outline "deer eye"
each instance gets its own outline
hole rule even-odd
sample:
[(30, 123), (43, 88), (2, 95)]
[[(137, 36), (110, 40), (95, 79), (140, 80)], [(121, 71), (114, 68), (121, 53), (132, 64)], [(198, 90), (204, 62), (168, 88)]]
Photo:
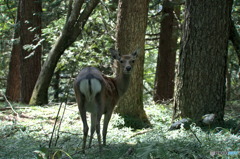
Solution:
[(133, 63), (136, 61), (134, 60), (130, 61)]
[(123, 63), (123, 60), (120, 60), (120, 63)]

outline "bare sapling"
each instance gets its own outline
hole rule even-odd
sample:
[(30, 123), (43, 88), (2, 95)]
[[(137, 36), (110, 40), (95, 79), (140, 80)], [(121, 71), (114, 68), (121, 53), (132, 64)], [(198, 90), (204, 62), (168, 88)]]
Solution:
[(121, 56), (118, 51), (114, 50), (115, 49), (110, 49), (111, 54), (113, 58), (119, 63), (119, 72), (117, 76), (113, 78), (114, 77), (107, 77), (95, 67), (87, 67), (81, 70), (75, 80), (74, 84), (74, 88), (76, 99), (83, 124), (83, 141), (82, 150), (84, 154), (86, 147), (86, 142), (89, 128), (87, 123), (86, 112), (89, 112), (91, 115), (91, 126), (89, 144), (90, 148), (92, 141), (94, 133), (96, 130), (99, 147), (100, 153), (102, 150), (101, 136), (100, 129), (100, 123), (102, 115), (104, 114), (104, 120), (102, 133), (103, 137), (103, 145), (106, 145), (106, 138), (108, 125), (113, 112), (114, 108), (119, 100), (127, 90), (129, 85), (132, 70), (136, 59), (139, 52), (139, 49), (130, 54)]

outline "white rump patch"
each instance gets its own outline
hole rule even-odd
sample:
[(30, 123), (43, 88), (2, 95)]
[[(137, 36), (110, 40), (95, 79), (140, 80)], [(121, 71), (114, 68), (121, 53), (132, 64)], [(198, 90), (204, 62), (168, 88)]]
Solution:
[(98, 80), (94, 78), (90, 79), (83, 79), (80, 83), (79, 88), (80, 86), (80, 92), (86, 96), (84, 97), (88, 100), (86, 101), (93, 101), (96, 95), (96, 94), (100, 92), (102, 88), (102, 86), (99, 80)]

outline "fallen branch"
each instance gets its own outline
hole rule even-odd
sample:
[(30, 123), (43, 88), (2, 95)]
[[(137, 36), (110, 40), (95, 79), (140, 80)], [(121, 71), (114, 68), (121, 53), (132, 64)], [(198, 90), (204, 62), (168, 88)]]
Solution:
[(129, 138), (132, 138), (138, 135), (141, 135), (146, 133), (152, 131), (152, 129), (146, 129), (148, 130), (144, 130), (136, 133), (130, 136)]
[(11, 109), (18, 118), (19, 116), (19, 114), (14, 110), (12, 105), (11, 104), (8, 100), (6, 96), (4, 94), (0, 93), (0, 95), (4, 97), (5, 101), (7, 102)]
[[(11, 110), (13, 108), (9, 107), (4, 107), (6, 108), (0, 108), (0, 112), (1, 111)], [(14, 109), (16, 110), (17, 109), (29, 109), (29, 107), (15, 107)]]
[(121, 159), (128, 158), (130, 156), (135, 152), (135, 149), (132, 147), (130, 147), (124, 155), (123, 153), (123, 156), (118, 159)]

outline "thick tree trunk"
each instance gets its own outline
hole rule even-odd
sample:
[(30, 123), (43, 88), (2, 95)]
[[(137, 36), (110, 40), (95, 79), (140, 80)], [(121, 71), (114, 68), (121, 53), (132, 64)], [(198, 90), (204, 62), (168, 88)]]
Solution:
[(13, 35), (14, 40), (11, 53), (11, 57), (9, 67), (9, 71), (7, 81), (6, 95), (7, 97), (10, 101), (19, 102), (20, 100), (20, 84), (21, 80), (20, 71), (20, 64), (21, 66), (20, 56), (21, 50), (19, 30), (20, 28), (20, 0), (18, 3), (17, 16), (15, 24), (16, 24), (15, 26), (14, 37)]
[[(21, 102), (25, 103), (29, 103), (34, 87), (41, 69), (41, 54), (42, 50), (41, 45), (41, 13), (42, 9), (41, 5), (41, 1), (37, 0), (28, 1), (26, 0), (21, 0), (20, 9), (21, 16), (20, 27), (20, 41), (22, 48), (21, 54), (21, 58), (22, 64), (20, 68), (21, 76)], [(27, 45), (28, 45), (35, 48), (27, 49), (23, 48)]]
[[(177, 27), (177, 21), (175, 17), (174, 16), (174, 5), (168, 0), (164, 0), (163, 2), (162, 17), (160, 33), (160, 37), (158, 55), (157, 63), (155, 80), (155, 84), (154, 101), (158, 103), (162, 101), (172, 99), (173, 97), (174, 88), (175, 66), (176, 57), (177, 41), (178, 36)], [(175, 12), (178, 13), (180, 12)]]
[(60, 36), (55, 44), (51, 50), (43, 66), (36, 84), (29, 104), (36, 105), (48, 104), (48, 88), (50, 84), (54, 71), (58, 61), (65, 50), (66, 49), (74, 42), (81, 33), (84, 26), (88, 19), (88, 18), (92, 12), (99, 2), (99, 0), (94, 0), (88, 1), (86, 5), (84, 10), (81, 12), (82, 7), (85, 1), (81, 0), (75, 0), (74, 3), (70, 3), (69, 7), (69, 11), (66, 23), (62, 32), (62, 35)]
[[(11, 58), (9, 70), (8, 80), (6, 93), (8, 98), (12, 101), (16, 101), (16, 102), (20, 101), (24, 103), (28, 103), (29, 101), (35, 84), (41, 68), (41, 46), (40, 42), (41, 34), (41, 1), (35, 0), (32, 1), (20, 0), (18, 6), (16, 25), (14, 36), (15, 41), (13, 44), (13, 46)], [(24, 48), (28, 45), (28, 49)]]
[(147, 20), (148, 5), (149, 1), (147, 0), (120, 0), (118, 8), (117, 41), (117, 48), (121, 54), (128, 54), (139, 48), (140, 50), (140, 54), (136, 63), (131, 77), (130, 86), (126, 93), (121, 99), (118, 104), (116, 111), (118, 113), (126, 119), (125, 122), (126, 125), (131, 126), (135, 128), (140, 128), (144, 127), (149, 126), (150, 123), (143, 108), (143, 75), (144, 55), (145, 33), (146, 30)]
[(173, 119), (180, 117), (188, 117), (193, 119), (194, 121), (199, 122), (204, 114), (214, 113), (216, 116), (216, 123), (223, 123), (224, 110), (226, 95), (225, 84), (226, 80), (227, 56), (227, 51), (229, 35), (230, 15), (231, 6), (229, 1), (201, 0), (187, 0), (186, 3), (185, 18), (181, 50), (180, 55), (178, 73), (176, 79), (176, 87)]

